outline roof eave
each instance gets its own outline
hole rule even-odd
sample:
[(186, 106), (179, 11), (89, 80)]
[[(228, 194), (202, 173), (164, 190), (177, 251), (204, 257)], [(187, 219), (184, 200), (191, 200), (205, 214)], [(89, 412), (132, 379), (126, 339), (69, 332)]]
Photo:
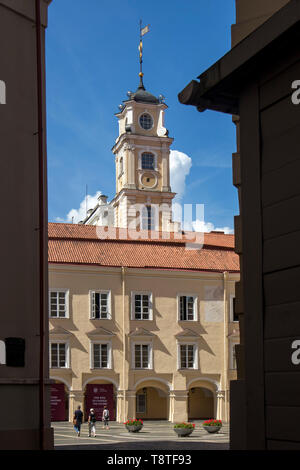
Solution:
[(291, 0), (286, 6), (281, 9), (252, 33), (239, 43), (219, 60), (198, 77), (199, 81), (193, 80), (177, 95), (180, 103), (194, 106), (201, 112), (207, 109), (218, 111), (231, 114), (239, 114), (239, 93), (244, 83), (256, 74), (267, 61), (272, 61), (273, 59), (271, 52), (277, 51), (278, 41), (285, 42), (288, 48), (292, 43), (297, 44), (295, 37), (299, 36), (300, 8), (300, 0)]

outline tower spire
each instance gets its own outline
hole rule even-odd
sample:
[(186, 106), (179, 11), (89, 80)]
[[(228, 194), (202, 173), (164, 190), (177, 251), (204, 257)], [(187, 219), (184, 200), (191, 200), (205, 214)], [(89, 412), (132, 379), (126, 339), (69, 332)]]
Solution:
[(143, 82), (143, 75), (144, 75), (142, 70), (143, 58), (143, 41), (142, 39), (144, 35), (148, 32), (149, 32), (149, 25), (148, 25), (143, 28), (142, 27), (142, 20), (140, 20), (140, 35), (139, 48), (138, 46), (139, 52), (140, 71), (139, 73), (140, 81), (138, 89), (142, 89), (145, 90), (145, 88)]

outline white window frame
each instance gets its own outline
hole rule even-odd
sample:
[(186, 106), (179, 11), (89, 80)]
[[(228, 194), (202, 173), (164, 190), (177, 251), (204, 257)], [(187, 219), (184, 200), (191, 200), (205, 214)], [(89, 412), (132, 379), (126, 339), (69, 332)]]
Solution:
[[(182, 293), (178, 293), (177, 296), (177, 316), (178, 322), (185, 322), (198, 321), (198, 295), (196, 294)], [(183, 320), (180, 317), (180, 298), (184, 296), (187, 297), (192, 297), (193, 299), (193, 320), (187, 320), (189, 319)]]
[[(89, 293), (90, 309), (89, 307), (90, 315), (90, 319), (93, 320), (110, 320), (112, 319), (111, 306), (111, 291), (109, 290), (97, 289), (95, 290), (90, 290)], [(94, 293), (101, 294), (106, 294), (108, 295), (107, 300), (107, 305), (108, 311), (107, 316), (106, 318), (102, 318), (101, 315), (99, 318), (93, 317), (93, 295)]]
[(2, 340), (0, 340), (0, 365), (5, 365), (6, 363), (6, 346), (4, 341)]
[(234, 320), (234, 312), (233, 303), (233, 299), (235, 299), (235, 295), (234, 294), (230, 294), (229, 302), (230, 310), (230, 322), (236, 323), (240, 323), (239, 322), (238, 320)]
[(239, 344), (239, 342), (235, 341), (231, 341), (230, 344), (230, 352), (229, 356), (230, 360), (229, 365), (229, 369), (235, 371), (233, 370), (237, 370), (237, 364), (236, 362), (236, 367), (233, 367), (234, 363), (234, 359), (233, 359), (235, 351), (235, 346)]
[[(90, 369), (95, 370), (108, 370), (112, 369), (112, 344), (111, 340), (94, 340), (90, 342)], [(106, 367), (95, 367), (94, 364), (94, 345), (100, 345), (105, 343), (108, 347), (108, 366)]]
[[(199, 352), (199, 348), (198, 343), (194, 342), (187, 342), (179, 341), (181, 342), (177, 342), (177, 370), (198, 370), (199, 366), (198, 356)], [(181, 365), (181, 346), (193, 346), (194, 350), (194, 360), (193, 366), (192, 368), (186, 367), (188, 368), (182, 368)]]
[[(70, 367), (70, 351), (69, 342), (64, 340), (51, 340), (49, 343), (49, 355), (50, 369), (69, 369)], [(60, 366), (54, 367), (52, 366), (51, 347), (52, 344), (65, 344), (65, 355), (66, 359), (65, 366)]]
[[(137, 370), (152, 370), (153, 368), (153, 346), (152, 341), (134, 341), (133, 343), (132, 341), (131, 355), (132, 369)], [(143, 367), (139, 368), (138, 369), (135, 365), (135, 346), (138, 345), (147, 345), (148, 347), (148, 367), (144, 368)]]
[[(151, 204), (145, 204), (142, 208), (142, 210), (140, 216), (140, 226), (142, 230), (155, 230), (156, 226), (157, 213), (155, 213), (156, 209), (154, 206), (153, 208)], [(149, 215), (149, 207), (150, 209), (150, 218)], [(150, 222), (150, 228), (149, 225), (149, 220)], [(146, 224), (143, 223), (146, 221)]]
[[(49, 318), (54, 319), (58, 319), (69, 318), (69, 289), (67, 288), (50, 288), (49, 291)], [(57, 315), (55, 316), (51, 315), (51, 293), (64, 293), (65, 295), (65, 316), (63, 317), (61, 317)]]
[[(152, 321), (153, 319), (153, 297), (152, 292), (146, 291), (132, 291), (131, 294), (131, 320), (138, 321)], [(147, 295), (149, 298), (149, 318), (147, 319), (142, 319), (144, 318), (139, 319), (135, 318), (135, 296), (137, 295)]]

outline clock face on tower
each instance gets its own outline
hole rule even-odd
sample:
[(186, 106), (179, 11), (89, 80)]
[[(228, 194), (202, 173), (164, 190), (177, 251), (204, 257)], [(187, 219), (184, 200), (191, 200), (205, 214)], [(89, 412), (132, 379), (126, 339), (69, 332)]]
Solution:
[(157, 183), (157, 176), (152, 173), (148, 172), (144, 172), (141, 176), (141, 182), (142, 186), (150, 189), (155, 187)]

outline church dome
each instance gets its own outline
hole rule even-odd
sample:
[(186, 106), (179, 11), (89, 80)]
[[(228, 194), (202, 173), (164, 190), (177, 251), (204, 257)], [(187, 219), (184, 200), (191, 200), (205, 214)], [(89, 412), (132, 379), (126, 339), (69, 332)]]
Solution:
[(138, 102), (143, 102), (148, 103), (157, 104), (159, 103), (159, 99), (150, 93), (151, 92), (146, 91), (144, 87), (143, 86), (139, 86), (136, 92), (131, 94), (131, 99), (132, 99)]

